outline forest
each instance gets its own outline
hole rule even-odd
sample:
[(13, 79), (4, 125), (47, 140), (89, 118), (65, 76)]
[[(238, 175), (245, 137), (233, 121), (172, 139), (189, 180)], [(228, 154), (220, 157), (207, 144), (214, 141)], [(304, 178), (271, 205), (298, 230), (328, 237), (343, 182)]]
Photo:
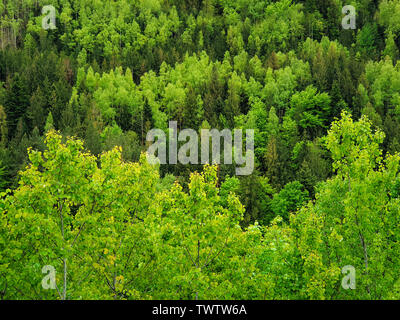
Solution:
[[(400, 0), (0, 0), (0, 300), (156, 300), (387, 300), (400, 298)], [(175, 121), (179, 130), (188, 128), (198, 133), (204, 129), (254, 130), (254, 170), (249, 175), (236, 175), (236, 164), (149, 163), (146, 154), (149, 147), (148, 132), (156, 127), (168, 135), (169, 121)], [(344, 6), (355, 7), (354, 28), (344, 28)]]

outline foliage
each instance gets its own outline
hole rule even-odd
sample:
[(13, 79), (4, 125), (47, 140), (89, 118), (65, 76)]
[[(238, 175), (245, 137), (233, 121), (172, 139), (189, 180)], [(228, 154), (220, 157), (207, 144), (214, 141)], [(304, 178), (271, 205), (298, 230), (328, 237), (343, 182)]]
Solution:
[[(398, 299), (400, 294), (398, 241), (400, 180), (398, 172), (400, 145), (400, 0), (315, 1), (209, 0), (202, 1), (130, 0), (2, 0), (0, 6), (0, 299)], [(168, 121), (176, 121), (179, 129), (254, 129), (255, 168), (251, 176), (235, 177), (235, 165), (204, 166), (187, 164), (152, 166), (146, 162), (147, 134), (154, 127), (168, 134)], [(347, 264), (357, 268), (357, 290), (343, 290), (341, 269)], [(42, 289), (42, 267), (52, 264), (57, 272), (57, 290)], [(343, 30), (341, 8), (349, 3), (356, 8), (356, 30)], [(43, 30), (41, 8), (52, 4), (56, 10), (56, 29)]]

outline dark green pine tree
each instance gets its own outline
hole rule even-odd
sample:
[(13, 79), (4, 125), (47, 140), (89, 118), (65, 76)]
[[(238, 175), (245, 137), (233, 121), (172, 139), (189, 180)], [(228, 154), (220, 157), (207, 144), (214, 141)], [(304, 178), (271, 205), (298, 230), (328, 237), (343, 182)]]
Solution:
[(47, 100), (39, 86), (32, 96), (30, 100), (30, 105), (27, 111), (27, 117), (29, 125), (29, 129), (31, 130), (36, 127), (41, 132), (43, 132), (45, 122), (46, 118), (45, 113), (45, 109), (47, 105)]
[(16, 73), (10, 82), (7, 91), (5, 106), (7, 117), (9, 131), (8, 132), (10, 139), (14, 137), (16, 130), (18, 121), (24, 116), (29, 105), (29, 97), (26, 85), (22, 77), (19, 73)]
[(214, 65), (212, 70), (210, 82), (208, 86), (208, 89), (204, 97), (204, 107), (205, 115), (206, 119), (211, 126), (213, 128), (217, 127), (219, 114), (223, 113), (224, 105), (224, 101), (223, 96), (225, 91), (223, 86), (220, 82), (218, 68)]

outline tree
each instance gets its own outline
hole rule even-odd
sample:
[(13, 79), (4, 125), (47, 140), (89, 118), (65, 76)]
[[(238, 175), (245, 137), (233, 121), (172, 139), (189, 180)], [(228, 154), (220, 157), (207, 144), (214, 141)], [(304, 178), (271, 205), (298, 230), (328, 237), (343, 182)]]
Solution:
[(331, 109), (330, 106), (331, 99), (327, 93), (318, 93), (316, 88), (309, 86), (303, 91), (294, 94), (291, 99), (291, 108), (288, 115), (298, 122), (300, 127), (306, 130), (314, 136), (315, 136), (314, 130), (320, 128), (324, 128), (329, 118)]
[[(249, 239), (259, 239), (260, 235), (259, 230), (255, 229), (244, 233), (240, 228), (238, 223), (243, 217), (244, 209), (236, 195), (232, 192), (237, 184), (228, 179), (221, 187), (220, 192), (216, 186), (217, 180), (216, 167), (211, 167), (206, 165), (202, 174), (195, 173), (191, 175), (188, 193), (183, 192), (182, 187), (177, 184), (170, 190), (161, 194), (162, 214), (160, 225), (163, 236), (163, 242), (155, 244), (158, 251), (164, 256), (163, 267), (159, 272), (159, 283), (161, 298), (168, 297), (188, 299), (201, 299), (251, 297), (260, 296), (265, 288), (267, 279), (259, 273), (249, 277), (247, 273), (255, 267), (254, 255), (259, 249), (257, 243)], [(169, 279), (167, 287), (164, 279)], [(242, 290), (249, 286), (252, 290)], [(252, 242), (255, 247), (251, 248)]]
[[(395, 271), (400, 261), (395, 247), (399, 235), (396, 227), (398, 211), (397, 185), (400, 157), (388, 155), (383, 161), (379, 144), (383, 142), (384, 135), (380, 130), (372, 131), (370, 122), (365, 116), (355, 123), (347, 112), (343, 112), (341, 119), (333, 123), (326, 138), (326, 145), (332, 155), (333, 167), (337, 174), (334, 178), (324, 183), (318, 190), (315, 204), (311, 203), (299, 211), (296, 216), (292, 216), (292, 224), (299, 239), (299, 249), (304, 258), (304, 275), (309, 283), (305, 291), (308, 297), (322, 299), (326, 298), (335, 299), (363, 298), (368, 299), (390, 299), (398, 296), (398, 276)], [(336, 290), (340, 283), (340, 270), (347, 265), (353, 265), (357, 271), (357, 290)]]
[[(22, 295), (26, 298), (66, 299), (89, 298), (106, 298), (137, 297), (137, 292), (131, 287), (126, 287), (123, 279), (131, 280), (137, 278), (136, 268), (126, 268), (126, 264), (136, 265), (141, 263), (141, 259), (137, 253), (130, 257), (134, 247), (143, 245), (141, 252), (145, 252), (146, 248), (144, 235), (146, 231), (141, 226), (151, 200), (152, 192), (158, 176), (156, 171), (142, 159), (142, 165), (122, 162), (120, 149), (116, 148), (100, 157), (101, 168), (97, 167), (95, 157), (83, 152), (83, 145), (81, 141), (69, 138), (65, 144), (61, 143), (61, 137), (51, 130), (47, 135), (46, 141), (47, 149), (44, 153), (30, 150), (29, 157), (31, 164), (21, 175), (20, 186), (13, 195), (9, 195), (2, 199), (1, 227), (8, 231), (2, 240), (8, 243), (7, 249), (3, 248), (0, 269), (2, 284), (7, 283), (6, 298), (14, 298)], [(41, 285), (42, 276), (41, 269), (47, 265), (53, 266), (57, 271), (56, 290), (44, 290)], [(118, 186), (130, 189), (121, 192)]]
[(399, 56), (399, 50), (396, 44), (394, 35), (393, 34), (390, 30), (389, 32), (386, 39), (386, 44), (385, 49), (383, 52), (384, 55), (387, 55), (391, 57), (393, 62), (397, 61), (397, 60)]
[(45, 113), (47, 106), (47, 101), (46, 97), (44, 97), (40, 88), (39, 86), (32, 96), (30, 100), (30, 106), (28, 107), (27, 114), (30, 124), (30, 126), (32, 129), (36, 127), (40, 130), (44, 129), (46, 119), (45, 117)]
[(5, 104), (4, 104), (7, 117), (10, 138), (14, 137), (14, 134), (16, 130), (17, 124), (19, 120), (24, 115), (29, 104), (28, 92), (24, 81), (21, 75), (15, 74), (11, 81), (9, 85), (9, 90), (7, 90), (7, 95)]
[(1, 137), (0, 141), (2, 149), (3, 148), (5, 148), (8, 141), (8, 133), (7, 118), (6, 114), (4, 110), (4, 107), (0, 105), (0, 131)]
[(304, 186), (298, 181), (294, 181), (285, 185), (285, 186), (279, 193), (275, 194), (271, 202), (271, 211), (276, 215), (281, 216), (284, 220), (288, 221), (290, 214), (294, 213), (304, 205), (309, 199), (308, 191), (304, 190)]
[(54, 129), (54, 122), (53, 117), (51, 111), (50, 111), (47, 116), (46, 121), (44, 128), (46, 132), (50, 131), (50, 130)]
[(266, 168), (267, 168), (266, 175), (268, 178), (273, 188), (279, 189), (281, 186), (281, 182), (279, 178), (280, 176), (280, 164), (277, 149), (277, 139), (274, 135), (269, 139), (268, 144), (266, 150), (265, 156)]
[[(1, 234), (0, 289), (6, 300), (18, 297), (45, 299), (117, 299), (164, 298), (173, 296), (177, 298), (255, 298), (263, 296), (271, 285), (266, 276), (257, 271), (256, 258), (260, 250), (261, 231), (256, 226), (244, 231), (238, 226), (245, 210), (234, 192), (239, 182), (228, 178), (219, 190), (217, 183), (216, 167), (205, 166), (203, 174), (192, 173), (188, 194), (176, 182), (172, 188), (157, 190), (159, 182), (158, 168), (149, 164), (143, 154), (139, 163), (123, 162), (119, 146), (97, 158), (83, 151), (83, 142), (69, 137), (64, 144), (60, 135), (52, 130), (46, 134), (46, 152), (29, 150), (30, 163), (22, 173), (19, 186), (13, 193), (6, 190), (0, 203), (1, 210), (0, 221)], [(42, 283), (44, 266), (56, 269), (56, 290), (46, 290)]]
[(376, 40), (378, 38), (377, 33), (378, 33), (377, 26), (376, 24), (371, 24), (367, 23), (369, 24), (364, 25), (362, 29), (358, 32), (357, 37), (357, 46), (359, 47), (358, 52), (360, 52), (363, 56), (367, 57), (372, 58), (376, 56)]

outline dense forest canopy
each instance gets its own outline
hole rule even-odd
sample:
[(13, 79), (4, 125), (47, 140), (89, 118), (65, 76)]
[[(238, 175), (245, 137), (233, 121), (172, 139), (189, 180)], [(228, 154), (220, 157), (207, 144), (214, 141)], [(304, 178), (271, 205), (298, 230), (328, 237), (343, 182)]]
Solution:
[[(275, 0), (0, 0), (0, 299), (400, 299), (400, 74), (400, 0)], [(153, 127), (168, 132), (168, 121), (176, 121), (178, 129), (254, 130), (254, 172), (245, 176), (235, 175), (235, 164), (204, 165), (172, 164), (152, 165), (146, 160), (147, 134)], [(352, 266), (356, 271), (355, 287), (348, 290), (342, 284), (344, 266)], [(355, 7), (355, 28), (343, 28), (343, 8), (348, 5)], [(48, 289), (43, 283), (45, 265), (56, 270), (56, 287)], [(54, 8), (54, 20), (46, 19), (51, 12), (44, 7)]]

